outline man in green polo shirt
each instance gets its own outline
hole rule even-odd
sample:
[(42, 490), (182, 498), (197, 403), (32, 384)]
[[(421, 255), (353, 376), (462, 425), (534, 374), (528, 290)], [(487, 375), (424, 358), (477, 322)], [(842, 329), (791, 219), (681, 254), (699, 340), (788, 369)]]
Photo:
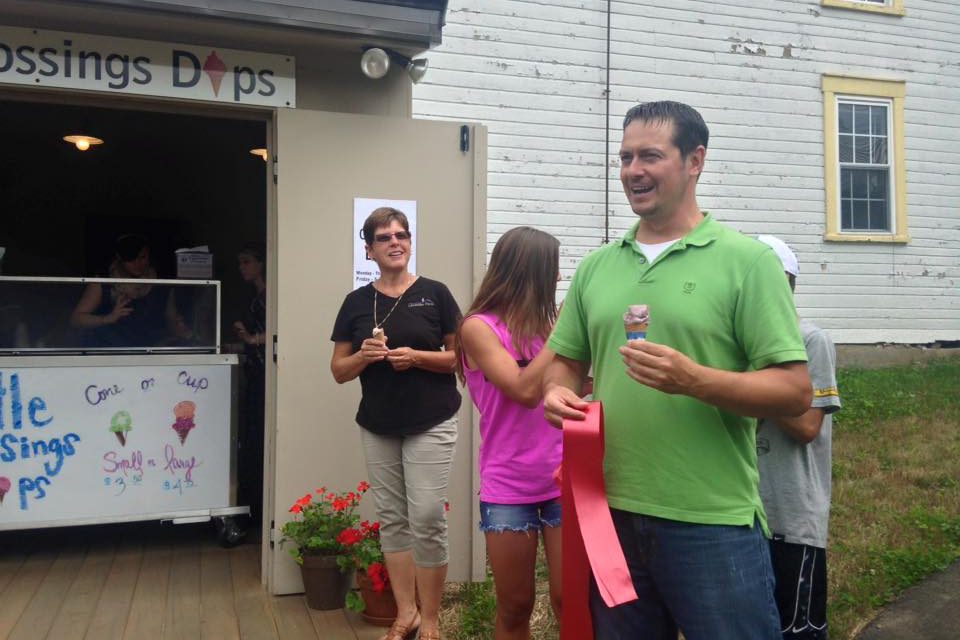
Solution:
[[(606, 445), (605, 474), (608, 502), (640, 600), (608, 609), (593, 584), (590, 605), (597, 639), (676, 638), (678, 627), (688, 640), (777, 640), (780, 635), (762, 504), (759, 497), (754, 415), (801, 415), (809, 405), (812, 391), (792, 297), (776, 254), (767, 246), (721, 225), (697, 206), (696, 186), (704, 164), (709, 132), (698, 111), (671, 101), (640, 104), (626, 114), (621, 152), (621, 182), (638, 221), (623, 238), (587, 256), (576, 272), (549, 345), (558, 355), (545, 376), (545, 414), (552, 423), (584, 418), (579, 394), (591, 364), (594, 372), (594, 397), (604, 404)], [(648, 305), (649, 323), (646, 340), (626, 340), (622, 316), (629, 305)]]

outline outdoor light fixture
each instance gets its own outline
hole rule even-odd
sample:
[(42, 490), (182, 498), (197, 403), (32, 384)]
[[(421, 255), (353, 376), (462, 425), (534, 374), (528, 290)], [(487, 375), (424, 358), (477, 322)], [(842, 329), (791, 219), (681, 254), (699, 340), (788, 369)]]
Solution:
[(63, 136), (63, 140), (67, 142), (75, 145), (78, 150), (85, 151), (94, 145), (99, 145), (104, 143), (103, 139), (81, 134), (75, 134), (71, 135)]
[(268, 161), (268, 152), (266, 148), (255, 148), (248, 151), (253, 155), (261, 157), (265, 162)]
[(379, 79), (385, 76), (389, 70), (391, 60), (404, 68), (413, 83), (419, 82), (425, 76), (428, 66), (428, 60), (423, 58), (414, 60), (392, 49), (367, 46), (361, 58), (361, 69), (366, 76), (372, 79)]

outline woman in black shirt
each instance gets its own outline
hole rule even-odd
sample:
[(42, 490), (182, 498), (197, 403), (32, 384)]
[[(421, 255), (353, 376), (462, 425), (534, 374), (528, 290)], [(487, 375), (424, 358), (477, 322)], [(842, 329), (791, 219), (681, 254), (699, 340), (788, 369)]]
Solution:
[[(455, 366), (454, 337), (461, 313), (446, 285), (408, 272), (412, 241), (406, 216), (396, 209), (386, 207), (375, 210), (364, 223), (363, 235), (369, 257), (377, 263), (382, 275), (375, 281), (348, 294), (338, 314), (332, 337), (335, 344), (330, 368), (338, 384), (360, 377), (362, 395), (356, 418), (361, 428), (367, 467), (381, 525), (381, 543), (399, 614), (384, 640), (403, 640), (414, 637), (419, 627), (421, 640), (439, 640), (439, 606), (447, 568), (446, 490), (456, 439), (455, 416), (461, 401), (453, 373)], [(415, 596), (421, 598), (419, 613)]]

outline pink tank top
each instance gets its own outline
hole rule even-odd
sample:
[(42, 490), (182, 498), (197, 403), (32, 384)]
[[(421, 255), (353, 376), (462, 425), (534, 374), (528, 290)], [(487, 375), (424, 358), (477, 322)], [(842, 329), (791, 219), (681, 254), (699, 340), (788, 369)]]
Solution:
[[(480, 414), (480, 427), (481, 443), (479, 455), (480, 499), (485, 502), (508, 504), (534, 503), (552, 499), (560, 496), (560, 489), (553, 479), (553, 472), (561, 462), (562, 444), (562, 433), (548, 423), (544, 417), (542, 400), (536, 408), (530, 409), (510, 399), (483, 375), (482, 370), (470, 368), (464, 356), (463, 361), (465, 379), (470, 395)], [(523, 361), (523, 356), (514, 349), (509, 328), (494, 314), (475, 314), (493, 330), (508, 353), (517, 361)], [(537, 339), (531, 346), (530, 360), (543, 348), (543, 339)]]

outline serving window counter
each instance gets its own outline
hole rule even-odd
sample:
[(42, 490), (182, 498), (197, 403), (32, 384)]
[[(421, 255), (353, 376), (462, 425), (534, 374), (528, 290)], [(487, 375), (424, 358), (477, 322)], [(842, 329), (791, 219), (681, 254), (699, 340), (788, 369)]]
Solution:
[[(236, 505), (237, 355), (219, 353), (219, 281), (202, 281), (0, 277), (0, 530), (151, 520), (196, 522), (218, 518), (221, 542), (229, 544), (238, 531), (232, 517), (249, 512), (249, 506)], [(86, 287), (100, 286), (105, 300), (128, 296), (130, 313), (101, 325), (80, 327), (74, 309)]]

